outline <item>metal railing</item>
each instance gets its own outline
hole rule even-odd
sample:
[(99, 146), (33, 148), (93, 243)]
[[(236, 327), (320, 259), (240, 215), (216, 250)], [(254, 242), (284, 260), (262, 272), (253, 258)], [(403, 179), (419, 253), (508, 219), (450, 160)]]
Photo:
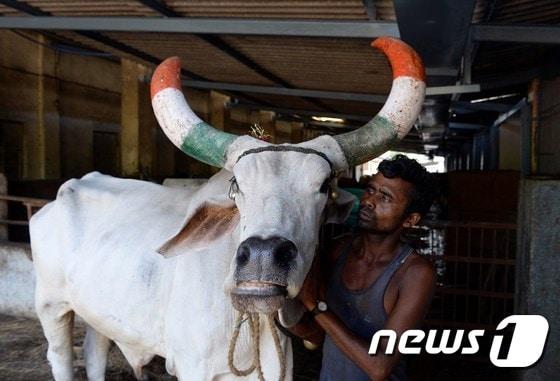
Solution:
[(18, 202), (24, 205), (26, 209), (27, 213), (27, 220), (13, 220), (4, 218), (0, 218), (0, 224), (8, 225), (23, 226), (29, 226), (29, 220), (34, 213), (42, 207), (51, 201), (50, 200), (35, 198), (15, 196), (4, 195), (0, 195), (0, 201), (14, 202)]
[(442, 327), (495, 328), (495, 324), (513, 312), (515, 281), (516, 224), (507, 223), (437, 221), (426, 224), (425, 228), (429, 230), (429, 239), (439, 236), (438, 245), (429, 243), (422, 253), (435, 262), (438, 270), (438, 286), (427, 321), (427, 324)]

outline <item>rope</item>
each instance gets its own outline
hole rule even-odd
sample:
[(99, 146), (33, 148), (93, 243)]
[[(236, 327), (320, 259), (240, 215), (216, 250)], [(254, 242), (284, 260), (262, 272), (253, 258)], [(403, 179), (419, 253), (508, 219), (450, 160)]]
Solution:
[[(243, 377), (252, 373), (256, 370), (259, 381), (266, 381), (262, 372), (262, 368), (260, 358), (260, 319), (258, 313), (244, 313), (238, 312), (234, 331), (229, 344), (228, 353), (228, 367), (233, 374), (239, 377)], [(238, 369), (234, 363), (234, 354), (241, 327), (248, 320), (253, 344), (253, 352), (254, 354), (252, 363), (247, 369), (243, 370)], [(274, 324), (274, 317), (272, 314), (267, 316), (268, 324), (270, 328), (278, 357), (280, 369), (280, 374), (279, 381), (284, 381), (286, 373), (286, 363), (285, 354), (282, 349), (278, 332)]]
[(280, 342), (279, 334), (274, 322), (275, 320), (274, 316), (271, 314), (267, 316), (269, 325), (275, 345), (276, 350), (278, 357), (280, 369), (281, 372), (279, 378), (280, 381), (284, 381), (286, 374), (286, 362), (285, 353), (282, 349)]

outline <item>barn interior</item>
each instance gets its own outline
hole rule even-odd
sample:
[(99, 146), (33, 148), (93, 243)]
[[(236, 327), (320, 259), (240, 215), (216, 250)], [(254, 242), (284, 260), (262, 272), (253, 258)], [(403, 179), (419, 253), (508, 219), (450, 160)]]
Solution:
[[(218, 129), (237, 134), (250, 134), (256, 127), (264, 129), (271, 143), (299, 143), (323, 134), (333, 135), (359, 128), (381, 109), (391, 88), (392, 72), (384, 56), (369, 45), (378, 36), (397, 36), (415, 48), (425, 63), (428, 87), (422, 111), (410, 133), (392, 150), (423, 155), (428, 165), (440, 157), (444, 169), (438, 174), (443, 194), (432, 214), (409, 234), (420, 252), (436, 263), (439, 285), (423, 328), (495, 330), (501, 319), (513, 314), (541, 314), (549, 320), (550, 329), (546, 351), (537, 365), (527, 369), (498, 368), (489, 361), (487, 341), (477, 355), (420, 355), (410, 359), (410, 380), (528, 380), (553, 379), (560, 371), (560, 337), (558, 291), (560, 279), (560, 106), (560, 0), (292, 0), (288, 1), (228, 0), (128, 0), (124, 1), (0, 0), (0, 254), (28, 253), (28, 217), (56, 195), (57, 188), (67, 179), (80, 177), (91, 171), (161, 183), (168, 178), (206, 179), (218, 171), (185, 155), (166, 138), (154, 118), (150, 102), (149, 82), (155, 66), (169, 56), (181, 57), (183, 89), (191, 106), (200, 117)], [(320, 351), (309, 352), (296, 342), (295, 380), (317, 380)], [(341, 184), (359, 188), (359, 178), (371, 168), (367, 163), (347, 173)], [(324, 240), (345, 227), (328, 227)], [(9, 266), (0, 265), (0, 280), (7, 275)]]

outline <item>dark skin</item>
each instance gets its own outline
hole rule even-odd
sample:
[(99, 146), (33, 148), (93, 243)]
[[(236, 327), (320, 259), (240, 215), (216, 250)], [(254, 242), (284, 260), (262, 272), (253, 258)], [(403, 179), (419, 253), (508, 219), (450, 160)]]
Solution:
[[(359, 223), (360, 233), (354, 240), (349, 255), (342, 271), (342, 282), (349, 290), (361, 290), (371, 285), (382, 273), (386, 267), (399, 252), (401, 247), (400, 238), (403, 229), (416, 225), (422, 217), (417, 213), (406, 213), (413, 184), (399, 178), (387, 178), (378, 172), (369, 182), (360, 203)], [(384, 306), (388, 317), (384, 328), (394, 330), (399, 337), (405, 330), (416, 328), (423, 318), (431, 300), (435, 286), (435, 274), (432, 264), (416, 253), (412, 253), (392, 277), (384, 296)], [(321, 343), (326, 332), (338, 347), (343, 352), (373, 380), (378, 381), (386, 380), (399, 360), (398, 350), (394, 355), (384, 355), (380, 349), (376, 355), (368, 355), (370, 342), (356, 336), (332, 311), (317, 314), (314, 318), (307, 317), (291, 329), (293, 333), (314, 343)], [(299, 294), (299, 299), (309, 311), (314, 309), (318, 299), (324, 300), (326, 288), (321, 276), (318, 266), (315, 262)], [(351, 241), (347, 238), (336, 243), (328, 256), (328, 268), (332, 268), (341, 251)]]

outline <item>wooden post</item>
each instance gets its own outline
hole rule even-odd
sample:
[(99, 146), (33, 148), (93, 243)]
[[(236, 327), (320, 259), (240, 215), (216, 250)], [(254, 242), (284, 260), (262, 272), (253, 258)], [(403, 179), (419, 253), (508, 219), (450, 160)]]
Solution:
[(121, 134), (120, 138), (121, 160), (121, 171), (123, 176), (130, 177), (150, 177), (152, 173), (155, 135), (155, 122), (153, 118), (149, 101), (148, 86), (140, 81), (148, 72), (147, 68), (127, 59), (121, 59), (122, 86), (121, 101)]
[(291, 142), (294, 144), (302, 142), (303, 138), (303, 130), (304, 126), (303, 122), (291, 122)]
[(36, 36), (43, 45), (38, 45), (36, 53), (37, 79), (35, 110), (36, 112), (35, 123), (30, 123), (25, 126), (25, 161), (24, 178), (33, 179), (60, 178), (60, 121), (58, 109), (58, 81), (54, 75), (57, 62), (57, 53), (45, 47), (48, 42), (42, 35)]

